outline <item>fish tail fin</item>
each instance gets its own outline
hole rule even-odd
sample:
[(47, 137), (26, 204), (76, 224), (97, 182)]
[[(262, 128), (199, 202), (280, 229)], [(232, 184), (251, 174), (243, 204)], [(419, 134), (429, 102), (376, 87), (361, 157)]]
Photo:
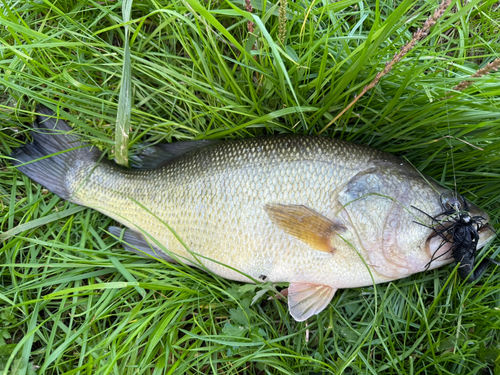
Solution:
[(13, 165), (17, 166), (18, 170), (36, 182), (42, 185), (52, 192), (64, 199), (70, 200), (71, 194), (68, 187), (67, 174), (70, 169), (74, 168), (76, 163), (82, 160), (96, 162), (101, 158), (101, 152), (95, 148), (91, 148), (89, 144), (83, 143), (79, 137), (71, 134), (72, 128), (57, 116), (52, 110), (41, 106), (36, 110), (39, 114), (33, 125), (32, 135), (33, 142), (13, 150), (11, 154)]

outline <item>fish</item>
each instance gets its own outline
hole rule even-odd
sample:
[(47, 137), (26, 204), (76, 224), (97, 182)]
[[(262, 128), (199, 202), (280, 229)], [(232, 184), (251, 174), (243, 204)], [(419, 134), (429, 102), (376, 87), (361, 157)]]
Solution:
[[(168, 262), (180, 262), (203, 269), (225, 278), (246, 283), (289, 283), (287, 301), (291, 316), (299, 322), (318, 314), (327, 307), (338, 289), (363, 287), (395, 280), (454, 262), (449, 252), (453, 244), (436, 235), (434, 218), (442, 212), (441, 197), (451, 191), (421, 174), (409, 163), (393, 155), (362, 145), (320, 136), (287, 135), (241, 139), (188, 141), (151, 146), (134, 159), (134, 168), (120, 166), (104, 157), (102, 152), (75, 135), (71, 127), (48, 108), (40, 107), (32, 131), (33, 141), (13, 150), (11, 157), (18, 170), (63, 199), (98, 211), (114, 219), (124, 227), (112, 226), (108, 232), (122, 241), (126, 250)], [(477, 250), (494, 238), (487, 213), (470, 202), (467, 207), (471, 217), (481, 217), (483, 225), (478, 229)]]

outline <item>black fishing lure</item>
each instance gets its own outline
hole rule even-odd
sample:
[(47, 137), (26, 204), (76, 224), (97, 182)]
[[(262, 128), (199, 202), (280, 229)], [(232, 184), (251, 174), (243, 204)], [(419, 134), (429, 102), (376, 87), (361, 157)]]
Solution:
[(489, 226), (485, 226), (486, 219), (480, 216), (470, 216), (466, 199), (460, 196), (460, 200), (456, 197), (445, 198), (444, 193), (441, 197), (442, 212), (433, 217), (413, 206), (412, 207), (423, 213), (432, 220), (432, 224), (428, 226), (424, 224), (417, 222), (416, 223), (431, 229), (435, 232), (434, 236), (439, 236), (442, 240), (438, 250), (446, 244), (451, 243), (450, 249), (445, 253), (437, 257), (433, 255), (426, 267), (428, 268), (433, 261), (445, 255), (450, 253), (456, 263), (460, 263), (458, 270), (459, 276), (463, 279), (468, 278), (469, 282), (477, 280), (490, 264), (500, 265), (500, 263), (490, 258), (485, 258), (474, 271), (475, 260), (479, 238), (479, 231), (485, 227), (491, 230), (494, 230)]

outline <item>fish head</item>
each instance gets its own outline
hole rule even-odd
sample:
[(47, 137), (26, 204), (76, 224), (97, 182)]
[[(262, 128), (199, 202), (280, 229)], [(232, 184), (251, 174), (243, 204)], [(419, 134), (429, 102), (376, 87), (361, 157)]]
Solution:
[[(406, 277), (412, 274), (440, 267), (454, 261), (450, 249), (452, 244), (448, 240), (449, 233), (440, 234), (439, 226), (435, 220), (444, 210), (442, 200), (442, 196), (447, 190), (425, 179), (404, 163), (397, 163), (384, 162), (355, 176), (338, 195), (338, 199), (343, 206), (343, 210), (340, 216), (355, 235), (353, 240), (357, 242), (357, 247), (371, 269), (382, 280), (386, 281)], [(478, 248), (482, 247), (492, 239), (495, 234), (488, 224), (489, 216), (477, 206), (467, 202), (471, 217), (481, 217), (482, 223), (479, 230)]]

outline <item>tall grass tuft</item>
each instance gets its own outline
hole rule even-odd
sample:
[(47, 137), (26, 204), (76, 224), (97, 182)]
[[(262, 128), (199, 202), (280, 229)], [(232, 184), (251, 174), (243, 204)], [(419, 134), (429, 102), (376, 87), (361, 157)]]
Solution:
[[(114, 222), (99, 213), (65, 202), (11, 167), (10, 151), (30, 140), (29, 129), (37, 102), (62, 113), (81, 137), (114, 158), (114, 150), (124, 145), (127, 156), (133, 156), (147, 143), (251, 137), (287, 133), (319, 135), (368, 145), (404, 157), (422, 172), (487, 210), (497, 229), (500, 210), (500, 82), (497, 70), (500, 56), (500, 8), (495, 0), (452, 2), (429, 29), (369, 90), (359, 95), (408, 43), (440, 6), (434, 1), (281, 1), (145, 0), (132, 2), (129, 21), (124, 16), (121, 1), (66, 0), (26, 1), (3, 0), (0, 8), (0, 240), (0, 373), (10, 374), (500, 374), (500, 270), (491, 267), (477, 283), (463, 283), (452, 265), (387, 284), (339, 291), (327, 309), (307, 322), (297, 323), (288, 314), (285, 300), (269, 299), (281, 285), (243, 285), (179, 264), (164, 264), (126, 253), (106, 229)], [(130, 109), (129, 144), (117, 140), (116, 119)], [(499, 258), (498, 240), (477, 255)], [(126, 108), (121, 90), (129, 79), (131, 107)], [(458, 86), (462, 81), (473, 82), (473, 87)], [(127, 64), (127, 40), (130, 60)]]

